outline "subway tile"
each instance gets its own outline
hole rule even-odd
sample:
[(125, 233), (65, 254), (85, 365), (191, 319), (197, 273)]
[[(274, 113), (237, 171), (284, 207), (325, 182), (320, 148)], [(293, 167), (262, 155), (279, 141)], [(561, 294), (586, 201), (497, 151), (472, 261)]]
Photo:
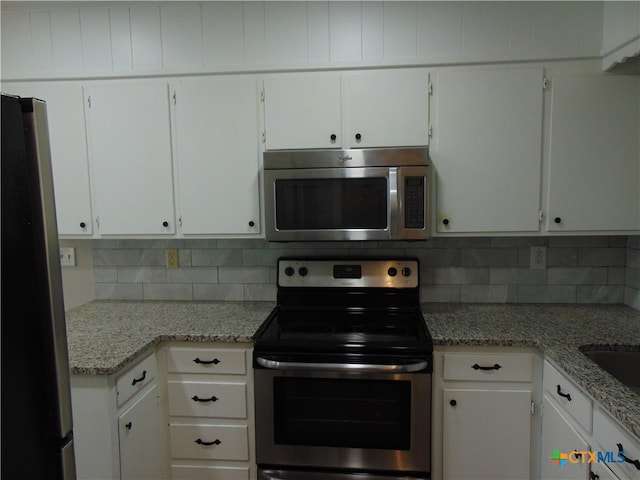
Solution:
[(593, 286), (577, 286), (577, 297), (576, 301), (579, 303), (623, 303), (624, 299), (624, 286), (595, 285)]
[(626, 256), (625, 265), (627, 268), (631, 268), (635, 269), (640, 270), (640, 250), (629, 249), (626, 250)]
[(435, 237), (429, 240), (432, 248), (452, 248), (456, 249), (465, 248), (490, 248), (492, 240), (491, 237)]
[(166, 248), (166, 240), (162, 239), (149, 239), (145, 240), (137, 239), (117, 239), (116, 244), (117, 248), (124, 249), (130, 249), (134, 248), (143, 249), (162, 249)]
[(461, 266), (485, 266), (490, 267), (494, 266), (498, 267), (515, 266), (519, 266), (519, 253), (517, 248), (494, 249), (470, 248), (462, 249), (461, 256)]
[(517, 297), (517, 292), (515, 287), (507, 285), (461, 285), (461, 303), (512, 303), (516, 301)]
[(556, 247), (609, 247), (609, 236), (554, 236), (549, 238), (549, 247), (555, 248)]
[(187, 267), (192, 266), (191, 251), (192, 250), (188, 249), (179, 248), (178, 251), (178, 258), (179, 266), (182, 267)]
[(118, 281), (122, 283), (163, 283), (167, 281), (167, 269), (162, 267), (138, 267), (120, 266), (118, 269)]
[(640, 235), (632, 235), (627, 237), (627, 248), (636, 249), (640, 249)]
[(181, 267), (176, 269), (167, 269), (167, 282), (172, 283), (195, 283), (204, 284), (211, 283), (215, 284), (218, 283), (218, 267)]
[(131, 265), (140, 265), (141, 254), (139, 249), (93, 249), (93, 266), (108, 266)]
[(536, 246), (546, 246), (548, 241), (548, 237), (492, 237), (489, 245), (493, 248), (518, 248)]
[(560, 285), (606, 285), (608, 281), (608, 269), (605, 267), (562, 267), (558, 268), (548, 268), (548, 283)]
[(99, 283), (116, 283), (118, 280), (117, 271), (117, 267), (113, 267), (93, 266), (93, 276), (94, 282)]
[(421, 266), (432, 267), (459, 266), (461, 265), (461, 257), (460, 250), (456, 249), (434, 248), (433, 249), (416, 252), (415, 256), (419, 261)]
[(608, 267), (608, 278), (607, 285), (624, 285), (625, 281), (626, 269), (622, 267)]
[(217, 239), (217, 248), (222, 249), (244, 249), (248, 248), (257, 249), (264, 249), (268, 248), (268, 241), (261, 239)]
[(148, 283), (143, 285), (143, 294), (145, 300), (193, 300), (193, 288), (191, 284), (158, 284)]
[(422, 302), (432, 303), (441, 302), (446, 302), (459, 303), (461, 298), (460, 293), (460, 286), (456, 285), (428, 285), (420, 288), (420, 298)]
[(166, 242), (166, 248), (175, 248), (182, 249), (187, 248), (187, 244), (188, 240), (184, 239), (167, 239)]
[(578, 266), (625, 266), (626, 260), (626, 249), (622, 248), (580, 248), (578, 251)]
[(610, 236), (609, 239), (609, 247), (616, 248), (626, 248), (627, 244), (627, 236), (623, 236), (619, 235), (617, 236)]
[(295, 254), (294, 250), (278, 249), (277, 250), (271, 249), (245, 249), (241, 251), (242, 263), (237, 265), (256, 266), (267, 266), (276, 265), (278, 259), (282, 256), (292, 256)]
[(275, 285), (265, 284), (244, 284), (244, 290), (243, 297), (244, 301), (276, 301), (277, 289)]
[(520, 303), (575, 303), (576, 297), (576, 286), (555, 285), (551, 286), (545, 285), (518, 285), (517, 301)]
[(95, 286), (95, 293), (96, 299), (107, 299), (130, 300), (143, 300), (143, 284), (108, 283), (97, 283)]
[(625, 285), (633, 288), (640, 289), (640, 270), (635, 269), (631, 268), (625, 268)]
[(433, 276), (433, 283), (436, 284), (489, 284), (489, 268), (444, 267), (432, 268)]
[(578, 251), (576, 247), (567, 247), (565, 248), (547, 248), (546, 252), (547, 266), (550, 267), (569, 267), (577, 265)]
[(191, 260), (192, 266), (242, 266), (242, 250), (230, 249), (191, 249)]
[(205, 301), (243, 301), (244, 297), (243, 284), (193, 284), (193, 294), (194, 300)]
[(543, 269), (515, 268), (508, 268), (492, 267), (490, 270), (490, 283), (494, 285), (512, 285), (525, 284), (534, 285), (547, 283), (547, 270)]
[(216, 249), (218, 240), (214, 239), (186, 239), (186, 243), (184, 248), (199, 249)]
[(113, 249), (118, 248), (116, 244), (116, 240), (114, 239), (97, 239), (91, 241), (91, 247), (93, 250), (108, 249)]
[(140, 257), (140, 265), (162, 267), (166, 267), (166, 253), (164, 248), (162, 249), (142, 249)]
[(640, 289), (633, 288), (626, 285), (624, 296), (624, 303), (636, 309), (640, 310)]
[(219, 283), (226, 283), (261, 284), (269, 282), (269, 267), (219, 267)]

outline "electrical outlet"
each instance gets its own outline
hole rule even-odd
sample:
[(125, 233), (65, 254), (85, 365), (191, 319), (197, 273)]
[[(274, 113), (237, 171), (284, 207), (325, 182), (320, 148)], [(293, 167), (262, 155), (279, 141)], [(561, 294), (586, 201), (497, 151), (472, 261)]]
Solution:
[(178, 255), (178, 249), (176, 248), (169, 248), (167, 249), (166, 250), (166, 258), (167, 268), (178, 268), (179, 266)]
[(542, 246), (535, 246), (530, 248), (530, 269), (546, 269), (546, 247)]
[(76, 266), (75, 259), (75, 247), (60, 247), (60, 262), (61, 266)]

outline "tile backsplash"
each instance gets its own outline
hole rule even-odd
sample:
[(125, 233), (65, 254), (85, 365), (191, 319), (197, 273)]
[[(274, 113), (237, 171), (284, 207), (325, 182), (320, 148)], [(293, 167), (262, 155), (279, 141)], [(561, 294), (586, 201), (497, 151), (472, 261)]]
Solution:
[[(377, 242), (271, 243), (257, 239), (202, 240), (198, 239), (140, 240), (97, 240), (92, 242), (95, 293), (97, 299), (202, 300), (233, 301), (276, 301), (276, 260), (281, 256), (409, 256), (419, 258), (421, 266), (421, 299), (426, 302), (558, 303), (625, 303), (640, 309), (640, 236), (590, 236), (586, 237), (504, 237), (438, 238), (417, 242)], [(546, 246), (547, 269), (529, 269), (531, 246)], [(177, 248), (179, 253), (179, 269), (166, 269), (165, 248)]]

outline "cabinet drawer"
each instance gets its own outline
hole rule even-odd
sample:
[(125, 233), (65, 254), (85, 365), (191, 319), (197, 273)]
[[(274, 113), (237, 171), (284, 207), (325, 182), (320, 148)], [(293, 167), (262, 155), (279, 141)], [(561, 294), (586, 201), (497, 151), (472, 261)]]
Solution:
[(224, 383), (202, 382), (168, 381), (169, 414), (175, 416), (219, 417), (224, 418), (247, 418), (246, 383)]
[[(618, 458), (619, 449), (618, 444), (622, 446), (623, 452), (626, 457), (632, 461), (636, 460), (640, 461), (640, 443), (629, 434), (608, 415), (599, 408), (594, 411), (593, 419), (594, 439), (599, 446), (602, 452), (612, 452), (612, 461), (608, 465), (623, 478), (635, 479), (640, 478), (640, 470), (636, 468), (632, 463), (625, 462)], [(624, 476), (619, 474), (624, 471)]]
[(233, 374), (246, 374), (246, 369), (245, 352), (242, 350), (235, 350), (204, 348), (187, 348), (173, 347), (168, 349), (167, 358), (168, 368), (168, 372), (185, 373)]
[(591, 399), (562, 373), (554, 367), (548, 361), (544, 361), (543, 384), (544, 389), (553, 400), (584, 429), (589, 433), (592, 431), (592, 412), (593, 408)]
[(516, 382), (531, 382), (533, 377), (533, 355), (527, 354), (495, 354), (485, 353), (469, 354), (445, 353), (443, 357), (444, 370), (443, 375), (444, 380), (471, 381)]
[(208, 466), (173, 465), (171, 465), (172, 480), (249, 480), (249, 467), (230, 467)]
[(173, 424), (170, 427), (170, 438), (171, 454), (173, 458), (196, 459), (237, 460), (248, 460), (248, 431), (246, 426), (224, 425), (195, 425)]
[(155, 355), (153, 354), (147, 357), (141, 362), (118, 377), (116, 383), (117, 405), (120, 407), (135, 394), (143, 389), (149, 383), (156, 378), (157, 372), (157, 368)]

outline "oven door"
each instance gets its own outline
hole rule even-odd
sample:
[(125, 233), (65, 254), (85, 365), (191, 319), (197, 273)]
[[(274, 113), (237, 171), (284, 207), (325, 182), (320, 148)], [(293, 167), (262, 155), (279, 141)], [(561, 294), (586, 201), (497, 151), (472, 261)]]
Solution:
[[(281, 364), (272, 362), (273, 368), (255, 368), (257, 464), (263, 467), (281, 466), (287, 469), (304, 468), (337, 469), (363, 472), (370, 471), (419, 474), (430, 472), (431, 375), (427, 369), (417, 372), (402, 373), (406, 366), (391, 372), (388, 365), (382, 365), (379, 372), (374, 365), (335, 365), (322, 364), (316, 369), (313, 364)], [(420, 364), (412, 363), (417, 369)]]
[(276, 169), (264, 171), (266, 238), (271, 241), (368, 240), (388, 240), (397, 236), (397, 167), (362, 167), (353, 168)]

